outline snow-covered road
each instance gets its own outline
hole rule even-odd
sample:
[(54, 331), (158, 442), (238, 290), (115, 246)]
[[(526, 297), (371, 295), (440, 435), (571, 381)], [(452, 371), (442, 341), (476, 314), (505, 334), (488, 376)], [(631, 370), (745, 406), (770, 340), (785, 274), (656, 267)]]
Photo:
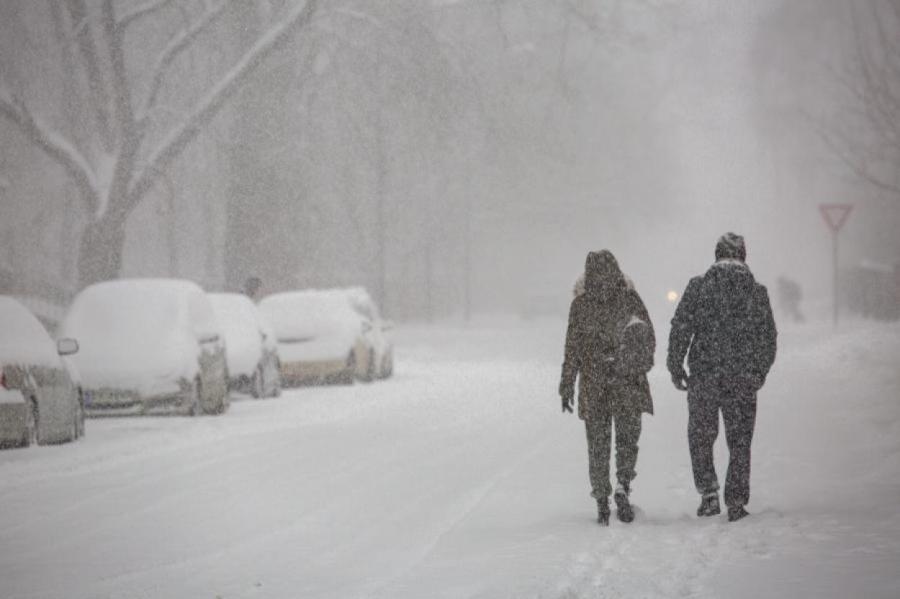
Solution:
[[(544, 322), (478, 329), (428, 328), (398, 330), (397, 376), (377, 384), (291, 390), (275, 401), (238, 400), (224, 417), (89, 420), (87, 437), (75, 445), (0, 451), (0, 598), (186, 598), (659, 597), (900, 597), (900, 328), (860, 324), (834, 334), (825, 326), (782, 330), (779, 358), (762, 396), (754, 446), (752, 517), (730, 526), (722, 519), (698, 520), (687, 451), (685, 397), (673, 390), (661, 365), (650, 376), (658, 413), (645, 421), (633, 499), (640, 509), (635, 524), (598, 528), (588, 487), (584, 432), (577, 418), (560, 414), (556, 392), (564, 323)], [(724, 439), (716, 449), (724, 473)]]

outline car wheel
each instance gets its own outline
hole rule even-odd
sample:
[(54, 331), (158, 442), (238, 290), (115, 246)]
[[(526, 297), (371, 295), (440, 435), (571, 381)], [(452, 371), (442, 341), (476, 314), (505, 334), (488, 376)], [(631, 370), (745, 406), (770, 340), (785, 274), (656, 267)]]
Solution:
[(227, 390), (225, 390), (220, 397), (220, 399), (214, 410), (214, 414), (219, 415), (224, 414), (227, 410), (230, 404)]
[(77, 413), (73, 416), (67, 437), (63, 440), (66, 442), (74, 442), (78, 437), (78, 430)]
[(393, 372), (393, 357), (390, 353), (385, 355), (382, 366), (381, 373), (381, 377), (384, 379), (391, 377)]
[(375, 380), (376, 376), (376, 358), (374, 350), (370, 350), (368, 354), (367, 365), (366, 372), (362, 380), (367, 382), (371, 382)]
[(202, 384), (199, 376), (195, 378), (192, 388), (191, 399), (191, 404), (189, 410), (189, 414), (194, 417), (203, 415), (202, 394)]
[(271, 397), (280, 397), (282, 393), (282, 385), (281, 378), (277, 377), (275, 381), (274, 387), (272, 391)]
[(38, 437), (38, 431), (39, 415), (36, 401), (32, 398), (26, 403), (25, 428), (22, 444), (23, 447), (28, 447), (33, 444), (37, 444), (39, 440)]
[(333, 377), (337, 384), (347, 385), (351, 385), (354, 383), (356, 376), (356, 358), (355, 353), (352, 349), (347, 358), (345, 371)]
[(80, 400), (76, 408), (76, 425), (77, 437), (83, 437), (85, 433), (85, 413), (82, 399), (80, 393), (79, 395)]
[(260, 365), (255, 372), (251, 381), (251, 394), (254, 398), (259, 399), (264, 397), (265, 392), (262, 367)]
[(281, 373), (281, 365), (280, 360), (276, 360), (275, 369), (274, 368), (275, 376), (275, 386), (272, 395), (274, 397), (280, 397), (284, 385), (283, 380)]

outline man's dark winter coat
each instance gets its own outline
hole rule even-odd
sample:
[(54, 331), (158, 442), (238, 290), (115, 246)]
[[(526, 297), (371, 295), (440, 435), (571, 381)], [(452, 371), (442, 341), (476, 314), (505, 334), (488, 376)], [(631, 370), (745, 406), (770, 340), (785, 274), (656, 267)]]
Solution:
[[(576, 290), (576, 296), (571, 303), (559, 395), (573, 399), (576, 376), (580, 374), (579, 383), (579, 417), (584, 420), (603, 412), (626, 410), (652, 413), (653, 407), (646, 372), (652, 367), (655, 339), (648, 312), (640, 297), (624, 276), (612, 254), (606, 250), (590, 253), (586, 261), (584, 291)], [(642, 321), (630, 334), (645, 344), (644, 351), (622, 353), (625, 329), (628, 324), (636, 325), (635, 319)]]
[(674, 376), (684, 376), (684, 354), (689, 351), (687, 359), (692, 383), (709, 383), (721, 387), (755, 393), (763, 384), (775, 358), (777, 333), (766, 287), (756, 282), (748, 266), (740, 259), (725, 259), (717, 261), (704, 275), (690, 280), (674, 316), (670, 333), (667, 367)]

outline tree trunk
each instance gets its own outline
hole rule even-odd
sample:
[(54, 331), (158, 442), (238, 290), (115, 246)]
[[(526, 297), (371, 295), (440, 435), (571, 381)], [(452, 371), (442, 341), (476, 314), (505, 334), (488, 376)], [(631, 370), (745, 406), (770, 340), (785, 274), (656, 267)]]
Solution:
[(106, 218), (88, 225), (82, 235), (79, 250), (78, 262), (79, 276), (79, 289), (100, 281), (117, 278), (121, 267), (125, 236), (125, 229), (124, 222), (117, 222)]

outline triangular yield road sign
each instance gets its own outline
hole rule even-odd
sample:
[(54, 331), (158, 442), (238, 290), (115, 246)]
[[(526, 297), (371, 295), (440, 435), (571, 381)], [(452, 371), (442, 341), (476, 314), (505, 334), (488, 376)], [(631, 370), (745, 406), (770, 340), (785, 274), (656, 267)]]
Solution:
[(840, 230), (847, 220), (854, 206), (851, 204), (822, 204), (818, 207), (824, 219), (833, 232), (836, 233)]

